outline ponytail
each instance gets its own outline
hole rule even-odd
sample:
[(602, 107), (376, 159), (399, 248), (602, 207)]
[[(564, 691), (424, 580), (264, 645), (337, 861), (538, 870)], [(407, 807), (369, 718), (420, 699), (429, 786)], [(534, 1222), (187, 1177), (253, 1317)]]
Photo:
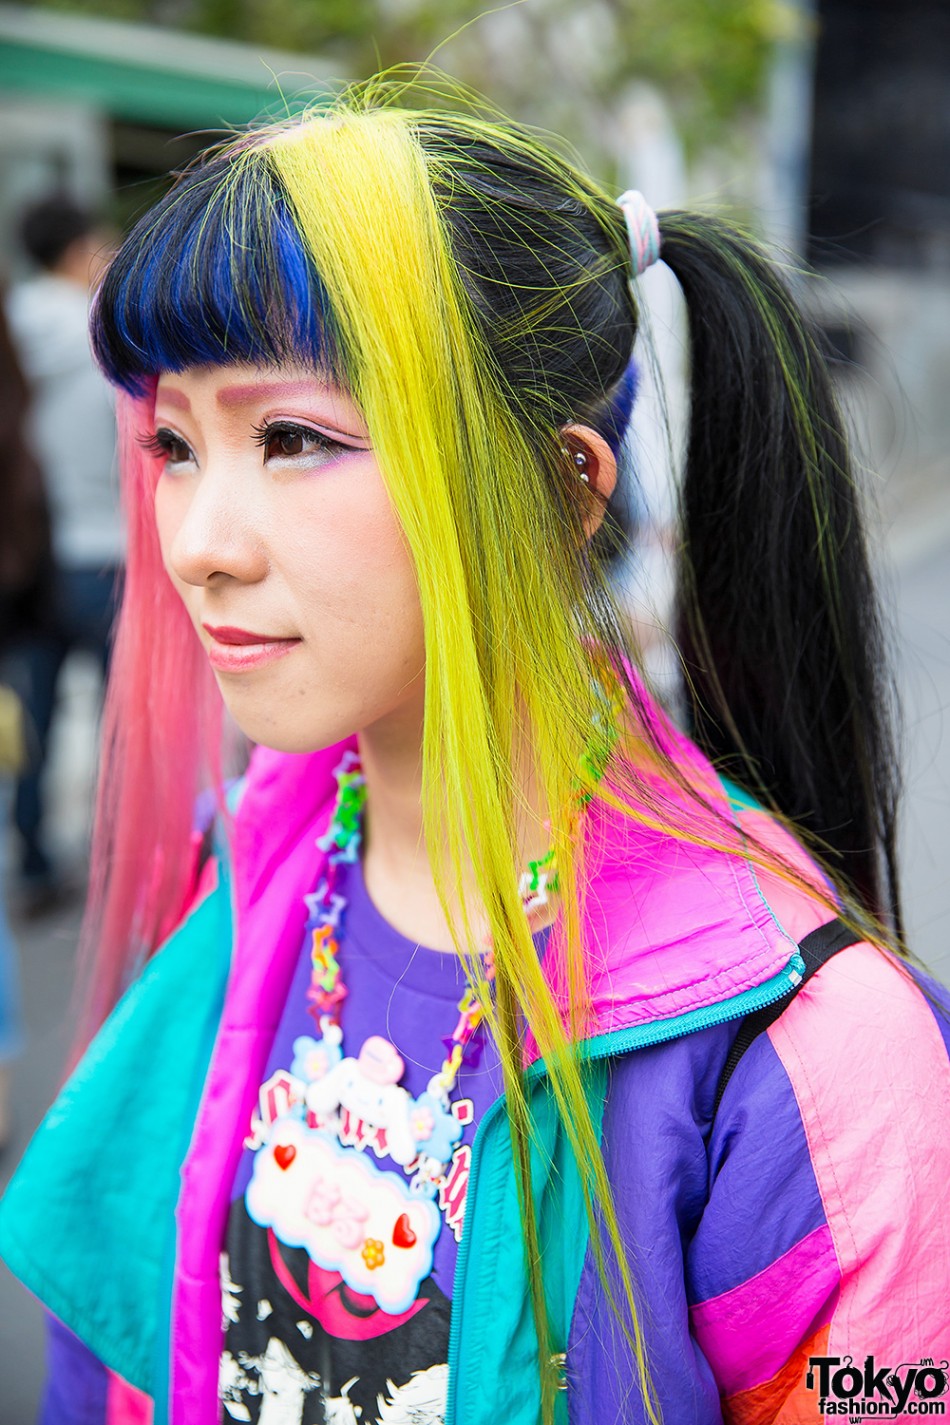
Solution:
[(675, 631), (684, 664), (692, 735), (725, 774), (818, 839), (830, 868), (868, 911), (901, 929), (895, 844), (899, 784), (892, 689), (886, 670), (883, 628), (876, 602), (847, 445), (827, 367), (811, 330), (773, 264), (754, 242), (714, 218), (676, 211), (661, 216), (662, 256), (679, 281), (687, 304), (691, 351), (691, 399), (682, 507), (682, 548)]

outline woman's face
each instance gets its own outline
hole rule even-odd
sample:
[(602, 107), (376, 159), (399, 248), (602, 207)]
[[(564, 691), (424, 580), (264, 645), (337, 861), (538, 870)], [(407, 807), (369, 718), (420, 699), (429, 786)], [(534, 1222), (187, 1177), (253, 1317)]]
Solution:
[(191, 369), (159, 379), (155, 412), (155, 447), (163, 462), (154, 500), (164, 564), (191, 617), (232, 716), (249, 738), (279, 750), (301, 752), (323, 747), (355, 731), (386, 724), (421, 727), (424, 663), (422, 616), (410, 554), (392, 508), (359, 410), (341, 389), (326, 385), (305, 368), (232, 365)]

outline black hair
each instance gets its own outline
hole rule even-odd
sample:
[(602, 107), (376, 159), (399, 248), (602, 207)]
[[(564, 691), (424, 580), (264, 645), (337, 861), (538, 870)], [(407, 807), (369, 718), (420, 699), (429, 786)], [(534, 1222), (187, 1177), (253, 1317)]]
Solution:
[[(322, 285), (275, 174), (266, 162), (253, 167), (235, 162), (232, 152), (213, 153), (180, 174), (172, 188), (135, 225), (108, 269), (95, 305), (91, 329), (93, 350), (108, 380), (135, 395), (142, 394), (153, 374), (207, 364), (256, 363), (264, 365), (297, 359), (306, 365), (337, 371), (332, 316)], [(239, 251), (240, 265), (230, 260)]]
[[(682, 487), (682, 525), (675, 632), (684, 667), (691, 734), (724, 774), (812, 835), (833, 872), (869, 912), (902, 928), (895, 848), (899, 784), (893, 691), (888, 672), (883, 622), (871, 576), (859, 501), (840, 412), (819, 343), (776, 266), (753, 238), (715, 217), (671, 211), (661, 217), (662, 257), (680, 282), (688, 312), (691, 363), (689, 433)], [(459, 267), (514, 405), (526, 415), (525, 428), (575, 419), (601, 429), (630, 358), (638, 322), (624, 218), (576, 171), (569, 192), (560, 161), (539, 165), (537, 148), (495, 150), (483, 141), (461, 139), (456, 124), (420, 134), (427, 150), (450, 153), (451, 186), (444, 207)], [(617, 549), (617, 521), (607, 525), (606, 550)]]
[(870, 571), (860, 503), (832, 382), (818, 340), (775, 265), (753, 240), (713, 217), (671, 211), (661, 216), (662, 254), (685, 294), (690, 334), (691, 398), (683, 495), (676, 637), (685, 667), (693, 737), (729, 776), (819, 839), (831, 868), (869, 910), (901, 929), (896, 847), (899, 777), (893, 687), (889, 674), (884, 626)]
[(28, 206), (21, 216), (19, 227), (20, 239), (25, 250), (32, 260), (45, 269), (53, 269), (71, 246), (95, 230), (96, 223), (92, 214), (64, 192), (55, 192)]
[[(661, 216), (662, 256), (681, 284), (688, 312), (691, 363), (689, 431), (682, 485), (682, 524), (675, 633), (685, 672), (690, 732), (723, 773), (813, 836), (833, 872), (867, 910), (902, 930), (895, 846), (899, 792), (895, 699), (888, 669), (884, 625), (870, 572), (863, 522), (840, 412), (818, 340), (773, 261), (750, 236), (712, 216), (669, 211)], [(624, 218), (575, 170), (570, 191), (561, 162), (539, 163), (537, 146), (499, 152), (483, 140), (461, 138), (456, 123), (420, 134), (427, 150), (452, 155), (444, 212), (460, 269), (492, 353), (527, 427), (578, 419), (602, 430), (630, 357), (638, 322)], [(616, 551), (623, 519), (608, 522), (601, 551)]]
[(455, 114), (449, 124), (433, 118), (419, 126), (419, 140), (433, 162), (434, 188), (466, 291), (515, 414), (526, 432), (554, 429), (572, 421), (587, 425), (602, 434), (621, 463), (621, 477), (590, 547), (593, 558), (608, 562), (622, 555), (634, 531), (636, 497), (631, 487), (635, 478), (622, 446), (640, 382), (631, 356), (637, 328), (637, 307), (629, 284), (629, 260), (608, 223), (596, 221), (597, 188), (577, 170), (571, 171), (575, 191), (564, 191), (565, 164), (553, 153), (545, 164), (536, 145), (519, 146), (516, 135), (503, 151)]

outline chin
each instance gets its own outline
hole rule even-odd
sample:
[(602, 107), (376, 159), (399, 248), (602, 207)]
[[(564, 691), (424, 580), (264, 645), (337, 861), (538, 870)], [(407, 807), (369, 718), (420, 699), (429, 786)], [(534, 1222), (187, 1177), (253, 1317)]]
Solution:
[(306, 754), (331, 746), (349, 736), (353, 730), (350, 726), (329, 722), (323, 723), (276, 720), (272, 718), (239, 715), (230, 707), (231, 717), (243, 734), (255, 744), (283, 753)]

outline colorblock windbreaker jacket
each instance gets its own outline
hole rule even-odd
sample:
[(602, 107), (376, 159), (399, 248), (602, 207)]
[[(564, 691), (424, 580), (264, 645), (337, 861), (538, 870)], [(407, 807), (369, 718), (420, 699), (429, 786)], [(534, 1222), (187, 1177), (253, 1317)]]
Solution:
[[(585, 1042), (586, 1084), (636, 1288), (651, 1376), (665, 1425), (794, 1425), (857, 1412), (856, 1401), (895, 1402), (889, 1371), (908, 1389), (901, 1414), (946, 1402), (940, 1364), (950, 1357), (950, 1026), (946, 992), (871, 945), (857, 944), (832, 957), (744, 1052), (716, 1105), (722, 1071), (744, 1016), (788, 994), (802, 976), (801, 941), (830, 917), (827, 905), (741, 858), (685, 843), (622, 819), (596, 801), (588, 810), (591, 852), (585, 930), (597, 1031)], [(303, 935), (304, 898), (322, 869), (314, 841), (326, 828), (342, 746), (306, 756), (256, 753), (226, 856), (209, 864), (190, 912), (122, 1000), (39, 1130), (0, 1208), (0, 1252), (55, 1317), (43, 1425), (217, 1425), (217, 1369), (222, 1340), (219, 1257), (235, 1168)], [(484, 1115), (474, 1143), (467, 1211), (452, 1301), (447, 1425), (538, 1425), (537, 1357), (504, 1102)], [(648, 1419), (631, 1354), (594, 1264), (582, 1194), (540, 1061), (529, 1068), (536, 1128), (535, 1183), (552, 1327), (564, 1371), (558, 1418), (573, 1425), (634, 1425)], [(758, 809), (726, 794), (694, 747), (678, 743), (680, 764), (750, 832), (806, 866), (802, 851)]]

